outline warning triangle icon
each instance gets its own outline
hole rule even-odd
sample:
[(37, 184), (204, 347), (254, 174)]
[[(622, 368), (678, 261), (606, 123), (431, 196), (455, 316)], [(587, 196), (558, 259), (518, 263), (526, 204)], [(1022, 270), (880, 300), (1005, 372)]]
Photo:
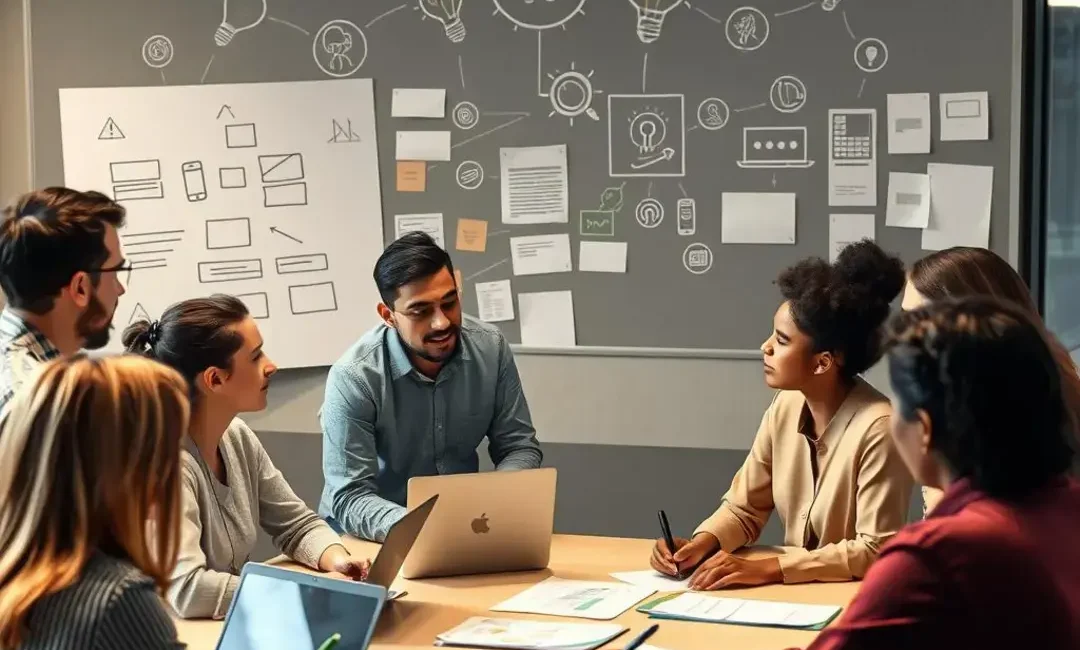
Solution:
[(151, 324), (152, 320), (145, 308), (140, 303), (136, 303), (128, 322), (128, 325), (141, 320)]
[(101, 140), (124, 139), (125, 136), (116, 123), (110, 116), (105, 123), (99, 134), (98, 139)]

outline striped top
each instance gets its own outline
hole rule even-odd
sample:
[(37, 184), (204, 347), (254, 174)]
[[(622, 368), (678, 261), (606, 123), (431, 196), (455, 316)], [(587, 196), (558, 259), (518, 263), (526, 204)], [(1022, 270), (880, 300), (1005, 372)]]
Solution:
[(128, 562), (99, 553), (93, 555), (84, 568), (78, 581), (66, 589), (43, 598), (34, 605), (26, 620), (27, 632), (17, 650), (137, 650), (181, 649), (187, 647), (178, 641), (175, 627), (155, 589), (153, 581)]

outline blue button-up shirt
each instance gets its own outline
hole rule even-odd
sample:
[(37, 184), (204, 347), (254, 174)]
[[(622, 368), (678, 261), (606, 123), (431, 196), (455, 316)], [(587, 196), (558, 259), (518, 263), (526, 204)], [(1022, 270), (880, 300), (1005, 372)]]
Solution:
[(330, 369), (320, 416), (323, 439), (323, 468), (325, 481), (319, 513), (334, 518), (345, 533), (381, 542), (393, 524), (404, 515), (408, 481), (411, 477), (474, 472), (478, 471), (477, 445), (487, 436), (490, 457), (498, 470), (532, 469), (541, 466), (542, 456), (510, 346), (498, 329), (467, 316), (461, 325), (458, 351), (432, 380), (414, 369), (395, 329), (380, 325), (363, 336)]
[(28, 323), (6, 306), (0, 313), (0, 413), (5, 408), (20, 387), (30, 380), (33, 372), (43, 363), (61, 356), (60, 352), (39, 330)]

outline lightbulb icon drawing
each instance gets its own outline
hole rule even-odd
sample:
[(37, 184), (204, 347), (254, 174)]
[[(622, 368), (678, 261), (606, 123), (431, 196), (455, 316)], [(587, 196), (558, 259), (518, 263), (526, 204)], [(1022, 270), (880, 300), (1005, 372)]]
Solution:
[(223, 11), (222, 22), (215, 31), (214, 40), (218, 46), (227, 46), (236, 34), (256, 27), (265, 19), (267, 12), (267, 5), (266, 0), (223, 0)]
[(866, 38), (859, 42), (855, 49), (854, 55), (855, 63), (862, 71), (870, 73), (876, 72), (884, 68), (888, 60), (888, 50), (885, 44), (880, 39), (874, 38)]
[(466, 30), (460, 16), (462, 0), (418, 0), (420, 9), (424, 15), (438, 21), (443, 24), (446, 35), (451, 42), (456, 43), (463, 41), (466, 35)]
[(683, 4), (684, 0), (628, 0), (638, 13), (637, 22), (637, 34), (641, 42), (646, 44), (654, 42), (659, 38), (667, 14), (677, 7)]

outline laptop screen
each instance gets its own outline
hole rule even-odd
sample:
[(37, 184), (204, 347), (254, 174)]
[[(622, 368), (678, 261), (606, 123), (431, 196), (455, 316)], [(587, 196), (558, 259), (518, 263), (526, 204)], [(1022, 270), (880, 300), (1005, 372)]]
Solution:
[(377, 616), (378, 600), (372, 597), (252, 573), (245, 576), (240, 586), (217, 650), (316, 650), (333, 634), (338, 633), (342, 636), (334, 650), (364, 650)]

